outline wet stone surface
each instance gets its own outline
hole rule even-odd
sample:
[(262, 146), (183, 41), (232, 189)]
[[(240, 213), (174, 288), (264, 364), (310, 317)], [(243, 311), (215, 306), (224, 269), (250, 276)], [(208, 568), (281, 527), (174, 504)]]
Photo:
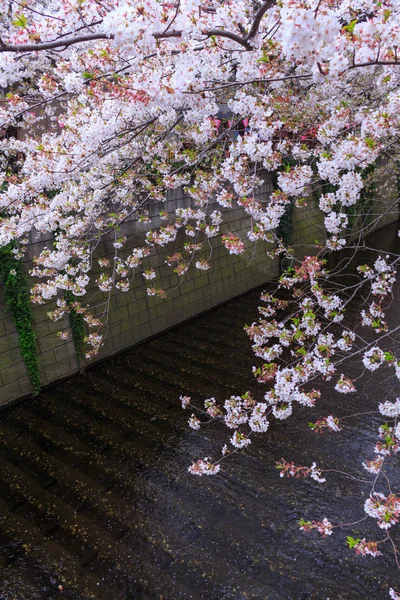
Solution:
[[(322, 386), (323, 396), (316, 409), (299, 408), (287, 422), (273, 423), (267, 434), (256, 437), (248, 450), (226, 461), (219, 476), (198, 478), (186, 472), (191, 461), (206, 456), (218, 458), (228, 432), (222, 426), (213, 424), (196, 433), (185, 426), (190, 414), (180, 409), (179, 394), (188, 394), (199, 403), (211, 395), (220, 400), (250, 390), (261, 399), (265, 389), (254, 381), (250, 369), (255, 362), (243, 325), (256, 320), (260, 290), (255, 291), (44, 392), (40, 397), (4, 411), (0, 416), (0, 600), (9, 600), (243, 600), (352, 600), (388, 598), (388, 587), (399, 585), (400, 577), (388, 547), (379, 558), (359, 558), (345, 546), (346, 535), (376, 538), (377, 528), (371, 519), (349, 529), (338, 529), (328, 540), (299, 531), (298, 519), (329, 519), (333, 522), (352, 522), (364, 517), (363, 506), (368, 487), (330, 473), (326, 485), (306, 480), (281, 479), (273, 463), (282, 457), (306, 466), (314, 460), (323, 467), (348, 471), (357, 477), (367, 478), (360, 461), (371, 458), (380, 418), (371, 414), (349, 420), (341, 433), (321, 436), (309, 431), (307, 423), (332, 413), (337, 417), (375, 409), (379, 400), (393, 397), (396, 381), (386, 372), (364, 380), (355, 396), (340, 396), (329, 383)], [(372, 239), (388, 250), (399, 242), (393, 226)], [(393, 305), (391, 320), (399, 319), (400, 311)], [(345, 372), (357, 376), (357, 364)], [(400, 487), (394, 473), (394, 489)]]

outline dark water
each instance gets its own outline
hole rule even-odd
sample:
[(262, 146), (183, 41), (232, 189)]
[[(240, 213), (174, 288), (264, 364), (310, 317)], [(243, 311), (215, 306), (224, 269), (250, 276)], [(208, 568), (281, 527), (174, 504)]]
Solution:
[[(216, 424), (198, 433), (185, 427), (189, 415), (180, 408), (179, 397), (183, 392), (199, 402), (212, 395), (221, 400), (249, 389), (261, 398), (265, 389), (254, 381), (250, 369), (255, 362), (243, 325), (257, 319), (259, 289), (45, 392), (39, 398), (25, 402), (0, 414), (0, 600), (96, 599), (101, 600), (329, 600), (388, 599), (388, 587), (400, 587), (400, 576), (388, 546), (380, 558), (359, 558), (345, 546), (346, 535), (376, 539), (377, 528), (371, 519), (349, 529), (337, 529), (330, 539), (299, 531), (297, 520), (329, 518), (332, 522), (352, 522), (364, 517), (363, 504), (369, 487), (330, 473), (328, 484), (280, 478), (273, 464), (283, 456), (305, 466), (314, 460), (323, 467), (340, 469), (362, 478), (369, 478), (360, 461), (372, 458), (379, 417), (372, 414), (349, 420), (341, 434), (316, 435), (307, 428), (307, 422), (332, 413), (337, 417), (376, 409), (378, 401), (395, 397), (395, 379), (386, 372), (365, 380), (356, 395), (341, 396), (329, 384), (323, 387), (323, 397), (316, 409), (299, 408), (288, 421), (273, 424), (267, 433), (256, 438), (250, 449), (226, 461), (220, 476), (196, 478), (186, 472), (191, 460), (206, 456), (219, 457), (222, 444), (226, 441), (226, 429)], [(373, 236), (372, 242), (387, 250), (398, 244), (395, 225)], [(391, 322), (399, 318), (400, 310), (393, 304)], [(394, 490), (400, 489), (400, 482), (393, 474)]]

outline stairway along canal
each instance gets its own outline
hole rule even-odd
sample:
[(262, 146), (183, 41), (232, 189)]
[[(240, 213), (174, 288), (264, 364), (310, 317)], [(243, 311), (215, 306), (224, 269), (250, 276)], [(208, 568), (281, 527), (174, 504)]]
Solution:
[[(0, 413), (0, 600), (332, 600), (385, 599), (400, 577), (388, 547), (378, 558), (359, 557), (345, 545), (347, 535), (363, 537), (377, 529), (374, 523), (366, 522), (325, 539), (299, 531), (298, 520), (328, 517), (332, 522), (352, 522), (362, 518), (366, 489), (363, 484), (333, 474), (323, 486), (311, 480), (281, 479), (274, 463), (282, 457), (299, 464), (316, 464), (357, 474), (362, 473), (359, 457), (369, 459), (380, 417), (368, 415), (349, 422), (339, 435), (317, 436), (306, 424), (334, 411), (337, 416), (376, 409), (377, 401), (389, 398), (394, 382), (382, 376), (367, 378), (351, 400), (324, 383), (322, 398), (315, 410), (302, 407), (287, 421), (273, 423), (267, 433), (256, 436), (249, 449), (228, 459), (216, 477), (193, 477), (187, 468), (195, 459), (219, 455), (228, 430), (215, 423), (198, 432), (187, 428), (188, 412), (182, 410), (178, 396), (188, 394), (198, 404), (211, 396), (221, 400), (248, 390), (261, 399), (265, 388), (256, 382), (251, 371), (256, 361), (243, 326), (257, 320), (260, 288), (103, 363)], [(374, 234), (372, 240), (386, 251), (398, 243), (396, 224)], [(399, 306), (391, 309), (400, 316)]]

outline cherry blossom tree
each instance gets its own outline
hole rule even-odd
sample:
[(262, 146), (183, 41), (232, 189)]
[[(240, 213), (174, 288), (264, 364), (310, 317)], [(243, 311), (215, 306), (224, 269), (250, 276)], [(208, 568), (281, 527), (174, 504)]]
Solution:
[[(70, 310), (67, 293), (75, 295), (74, 307), (88, 323), (87, 358), (95, 356), (102, 343), (107, 311), (98, 317), (85, 299), (90, 283), (95, 251), (102, 238), (114, 236), (114, 261), (99, 260), (98, 288), (109, 298), (113, 290), (128, 291), (136, 272), (149, 281), (148, 294), (164, 297), (168, 292), (157, 285), (157, 272), (145, 262), (152, 253), (184, 236), (183, 250), (170, 256), (167, 263), (182, 277), (189, 268), (206, 270), (211, 266), (201, 254), (211, 238), (219, 236), (229, 254), (241, 254), (259, 240), (269, 244), (271, 256), (283, 255), (292, 266), (283, 272), (275, 293), (264, 293), (260, 320), (247, 328), (257, 357), (265, 361), (254, 373), (267, 387), (260, 400), (248, 394), (221, 401), (206, 399), (204, 411), (210, 419), (222, 419), (233, 434), (223, 450), (223, 458), (249, 445), (254, 434), (267, 432), (271, 418), (287, 419), (298, 404), (312, 408), (320, 396), (316, 379), (332, 380), (337, 391), (350, 395), (357, 386), (346, 374), (346, 360), (360, 360), (367, 372), (385, 368), (400, 380), (400, 360), (394, 349), (400, 325), (389, 326), (384, 315), (391, 301), (399, 255), (377, 253), (371, 264), (359, 264), (350, 285), (335, 280), (329, 262), (335, 254), (336, 273), (344, 272), (359, 250), (366, 248), (365, 235), (379, 225), (382, 214), (365, 215), (363, 195), (368, 177), (379, 161), (398, 162), (400, 99), (398, 50), (400, 43), (400, 4), (395, 0), (268, 0), (264, 2), (236, 0), (141, 0), (0, 0), (0, 80), (4, 91), (0, 107), (2, 179), (0, 245), (12, 245), (16, 258), (22, 258), (31, 232), (52, 232), (55, 244), (37, 257), (31, 274), (40, 281), (32, 287), (33, 302), (58, 301), (50, 317), (57, 320)], [(400, 497), (389, 488), (384, 469), (400, 449), (400, 399), (395, 395), (376, 406), (383, 419), (370, 461), (364, 461), (364, 469), (375, 478), (364, 510), (387, 534), (384, 540), (350, 540), (349, 545), (362, 555), (376, 555), (382, 541), (394, 545), (390, 531), (400, 517)], [(304, 259), (278, 235), (278, 226), (289, 205), (301, 208), (312, 194), (317, 198), (326, 229), (326, 239), (315, 244)], [(121, 225), (149, 220), (147, 209), (155, 202), (164, 203), (168, 190), (184, 187), (192, 206), (158, 214), (162, 224), (148, 231), (144, 246), (130, 248), (129, 236), (119, 236)], [(240, 205), (252, 221), (246, 239), (220, 231), (226, 208)], [(282, 476), (309, 476), (322, 485), (325, 470), (316, 466), (297, 466), (284, 459), (277, 465)], [(345, 311), (355, 296), (362, 293), (367, 299), (359, 314), (361, 333), (348, 326)], [(255, 195), (266, 173), (273, 173), (278, 184), (270, 198), (260, 202)], [(218, 473), (221, 461), (204, 458), (190, 467), (192, 474)], [(325, 520), (301, 523), (301, 529), (330, 536), (335, 526)], [(341, 431), (340, 419), (331, 414), (314, 424), (315, 431)], [(198, 430), (201, 424), (194, 406), (189, 425)], [(397, 211), (397, 198), (386, 212)], [(183, 406), (191, 405), (189, 398), (182, 398)]]

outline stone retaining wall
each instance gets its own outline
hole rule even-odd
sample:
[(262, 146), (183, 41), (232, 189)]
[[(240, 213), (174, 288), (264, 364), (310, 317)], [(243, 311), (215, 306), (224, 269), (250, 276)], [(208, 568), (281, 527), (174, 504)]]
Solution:
[[(212, 239), (211, 269), (206, 272), (190, 269), (184, 278), (178, 278), (165, 263), (165, 256), (173, 254), (175, 248), (162, 249), (153, 257), (149, 258), (146, 268), (154, 267), (161, 277), (157, 279), (157, 286), (170, 291), (166, 300), (146, 296), (147, 284), (139, 273), (129, 293), (117, 293), (111, 297), (108, 333), (97, 360), (102, 360), (162, 331), (266, 282), (279, 274), (279, 262), (268, 257), (265, 251), (271, 246), (263, 243), (252, 246), (241, 256), (232, 256), (219, 244), (217, 239)], [(42, 385), (47, 385), (77, 372), (79, 367), (72, 341), (62, 341), (55, 332), (69, 327), (68, 317), (55, 323), (49, 320), (46, 313), (54, 307), (50, 303), (42, 306), (33, 305), (34, 328), (36, 333)], [(30, 384), (18, 345), (18, 337), (10, 315), (5, 306), (4, 299), (0, 294), (0, 405), (30, 394)], [(300, 258), (310, 252), (308, 245), (324, 238), (326, 234), (323, 224), (323, 216), (314, 198), (310, 196), (305, 207), (294, 209), (293, 220), (294, 245), (300, 245), (297, 251)], [(379, 177), (382, 183), (376, 202), (374, 212), (385, 215), (379, 227), (398, 218), (397, 205), (393, 208), (397, 190), (396, 177), (387, 165), (382, 165)], [(250, 220), (242, 209), (225, 210), (223, 231), (245, 236)], [(127, 223), (121, 234), (132, 236), (132, 246), (142, 245), (148, 227), (134, 223)], [(47, 244), (51, 244), (52, 240), (50, 236), (32, 237), (26, 260), (28, 270), (32, 259)], [(189, 206), (189, 200), (179, 190), (170, 195), (162, 209), (172, 212), (178, 206)], [(97, 257), (113, 258), (114, 250), (111, 239), (102, 242), (97, 249)], [(269, 178), (258, 194), (261, 199), (267, 199), (272, 189)], [(88, 295), (93, 302), (101, 300), (101, 293), (93, 286)], [(157, 220), (160, 206), (154, 206), (151, 213), (153, 229), (158, 226)], [(182, 245), (182, 238), (176, 240), (174, 245), (177, 251)]]

